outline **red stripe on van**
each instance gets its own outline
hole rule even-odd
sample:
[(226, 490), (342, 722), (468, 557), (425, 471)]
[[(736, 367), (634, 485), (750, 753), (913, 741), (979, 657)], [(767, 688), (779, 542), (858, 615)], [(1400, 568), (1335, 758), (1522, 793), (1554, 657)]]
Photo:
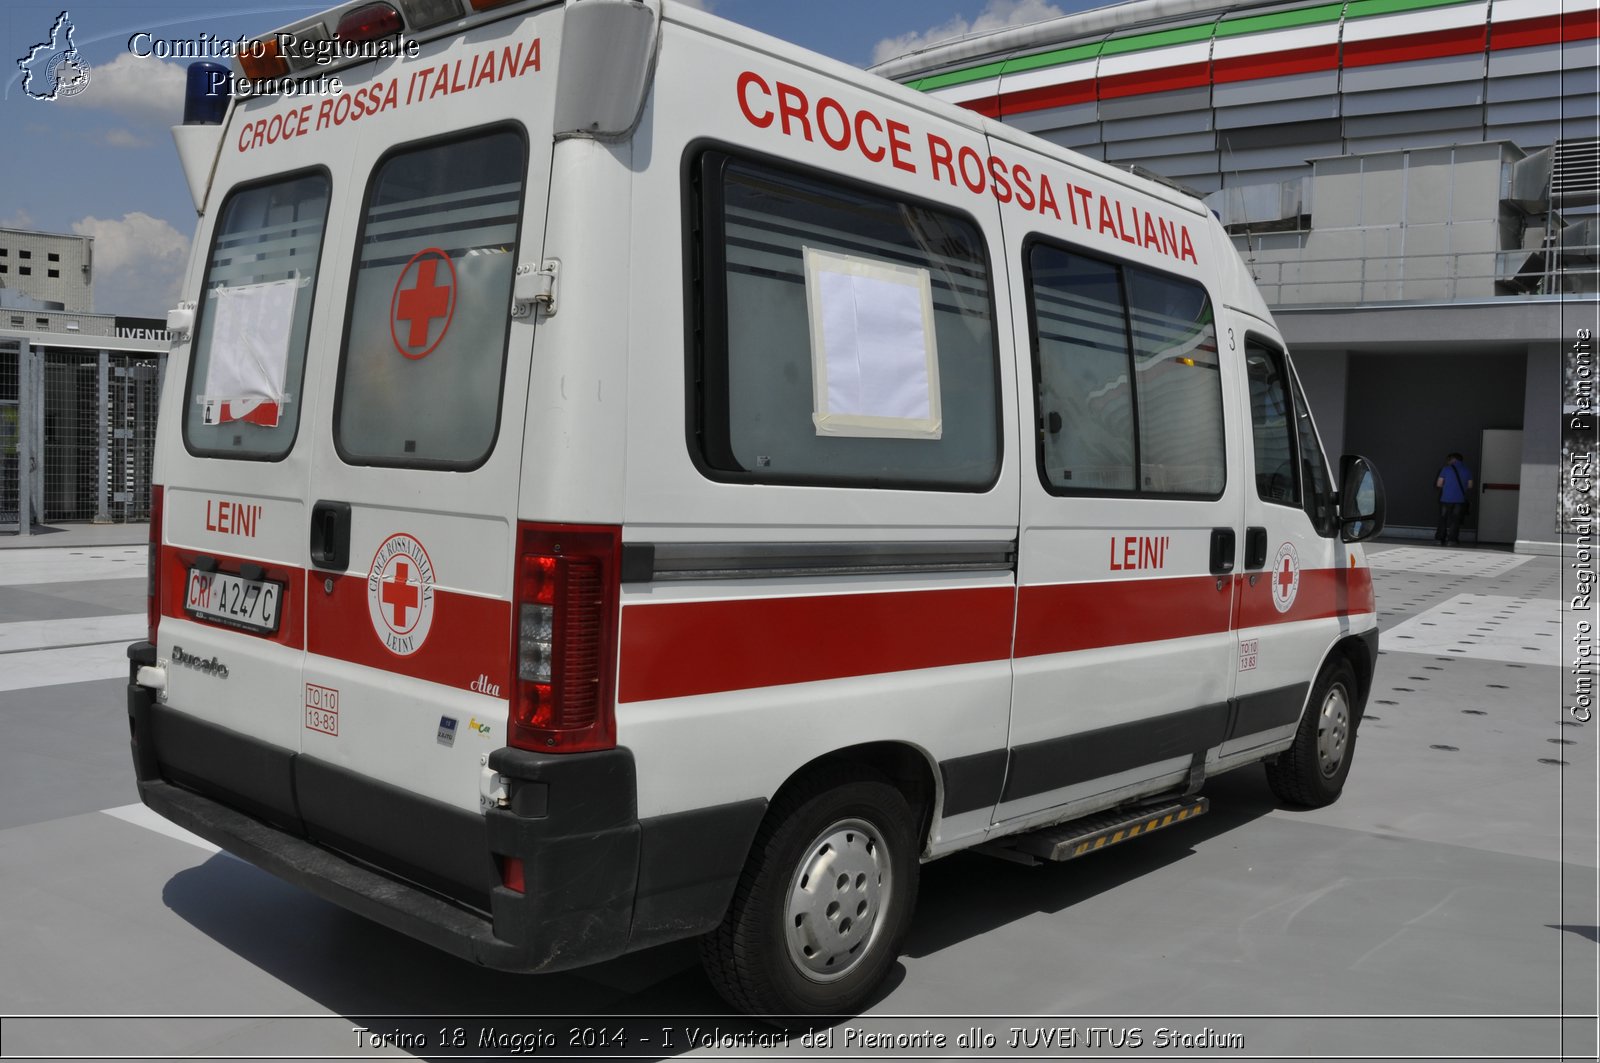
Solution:
[(1015, 656), (1023, 657), (1228, 632), (1232, 598), (1228, 580), (1218, 591), (1216, 576), (1202, 576), (1025, 586), (1020, 597)]
[[(303, 614), (305, 598), (306, 574), (302, 568), (267, 563), (229, 555), (165, 545), (161, 549), (160, 582), (160, 611), (162, 616), (186, 620), (264, 639), (293, 650), (303, 650), (305, 645)], [(279, 631), (273, 636), (255, 634), (187, 614), (184, 608), (186, 586), (193, 563), (200, 555), (215, 559), (219, 571), (238, 575), (245, 564), (261, 564), (267, 580), (284, 583), (285, 591), (280, 607)]]
[(1011, 640), (1014, 593), (1010, 587), (960, 589), (628, 605), (621, 612), (619, 699), (622, 703), (1007, 659)]
[[(625, 703), (1005, 659), (1011, 639), (1012, 591), (1008, 588), (971, 589), (625, 605), (621, 613), (619, 703)], [(1234, 608), (1233, 577), (1218, 591), (1215, 576), (1025, 586), (1016, 609), (1016, 658), (1227, 632)], [(1246, 627), (1374, 612), (1370, 569), (1303, 570), (1295, 603), (1286, 614), (1276, 611), (1264, 572), (1254, 588), (1236, 577), (1248, 597), (1238, 613)]]
[(1370, 568), (1341, 568), (1302, 570), (1293, 603), (1287, 611), (1280, 612), (1274, 603), (1269, 572), (1259, 572), (1255, 585), (1251, 587), (1248, 576), (1239, 577), (1241, 590), (1238, 620), (1238, 627), (1247, 628), (1375, 612), (1375, 599)]
[[(472, 685), (482, 677), (508, 698), (510, 690), (511, 602), (485, 597), (435, 587), (430, 629), (420, 648), (407, 656), (391, 652), (379, 638), (371, 618), (366, 577), (355, 575), (330, 576), (320, 572), (313, 574), (306, 643), (310, 653), (463, 689), (474, 689)], [(325, 591), (323, 581), (332, 578), (332, 592)]]

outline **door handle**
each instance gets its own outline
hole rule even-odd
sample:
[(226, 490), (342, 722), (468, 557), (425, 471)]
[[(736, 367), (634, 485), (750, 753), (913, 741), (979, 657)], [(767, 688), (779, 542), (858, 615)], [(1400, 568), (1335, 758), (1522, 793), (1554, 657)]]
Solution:
[(1245, 552), (1244, 567), (1248, 570), (1263, 569), (1267, 560), (1267, 528), (1253, 526), (1246, 529)]
[(310, 559), (316, 568), (340, 572), (348, 570), (350, 537), (351, 511), (349, 503), (336, 501), (318, 501), (313, 508), (310, 529)]
[(1236, 531), (1230, 527), (1213, 528), (1211, 535), (1210, 562), (1210, 572), (1215, 575), (1222, 575), (1233, 572), (1235, 561)]

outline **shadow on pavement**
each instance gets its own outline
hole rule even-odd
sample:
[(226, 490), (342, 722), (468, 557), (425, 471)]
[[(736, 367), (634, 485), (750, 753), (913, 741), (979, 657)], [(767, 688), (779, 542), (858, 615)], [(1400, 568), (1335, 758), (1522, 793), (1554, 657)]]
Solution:
[[(462, 961), (339, 908), (228, 855), (220, 854), (169, 879), (162, 897), (170, 910), (220, 945), (296, 992), (356, 1025), (398, 1037), (392, 1044), (424, 1059), (447, 1059), (490, 1051), (595, 1057), (669, 1058), (708, 1046), (703, 1037), (755, 1038), (774, 1035), (774, 1026), (729, 1014), (699, 967), (694, 942), (677, 942), (565, 974), (523, 975), (494, 971)], [(921, 958), (1033, 914), (1062, 912), (1078, 902), (1187, 857), (1195, 844), (1247, 824), (1276, 807), (1258, 769), (1244, 769), (1208, 783), (1212, 811), (1198, 820), (1073, 863), (1072, 867), (1031, 868), (975, 854), (959, 854), (924, 867), (918, 910), (905, 952)], [(838, 1020), (788, 1023), (791, 1045), (809, 1028), (836, 1025)], [(906, 977), (904, 965), (895, 964), (878, 999), (888, 996)], [(566, 1043), (596, 1036), (611, 1038), (601, 1044)], [(673, 1031), (663, 1044), (663, 1027)]]
[[(1212, 801), (1209, 812), (1198, 819), (1064, 864), (1031, 867), (973, 853), (959, 853), (924, 866), (915, 922), (905, 952), (920, 959), (1034, 914), (1053, 914), (1188, 857), (1198, 842), (1216, 837), (1250, 823), (1278, 807), (1259, 767), (1242, 768), (1207, 782), (1203, 792)], [(984, 903), (974, 904), (975, 896), (981, 896)]]

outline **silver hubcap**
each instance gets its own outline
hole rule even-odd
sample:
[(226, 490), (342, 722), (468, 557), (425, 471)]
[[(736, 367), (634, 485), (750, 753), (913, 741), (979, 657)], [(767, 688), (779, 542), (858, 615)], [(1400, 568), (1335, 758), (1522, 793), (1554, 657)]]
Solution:
[(825, 828), (809, 845), (791, 882), (785, 913), (785, 932), (790, 957), (800, 971), (813, 981), (828, 982), (843, 976), (868, 952), (881, 926), (891, 892), (892, 874), (886, 847), (875, 827), (859, 819), (846, 819)]
[(1325, 778), (1330, 778), (1337, 773), (1344, 761), (1349, 744), (1350, 715), (1348, 697), (1342, 684), (1335, 684), (1329, 690), (1320, 709), (1317, 745), (1320, 771)]

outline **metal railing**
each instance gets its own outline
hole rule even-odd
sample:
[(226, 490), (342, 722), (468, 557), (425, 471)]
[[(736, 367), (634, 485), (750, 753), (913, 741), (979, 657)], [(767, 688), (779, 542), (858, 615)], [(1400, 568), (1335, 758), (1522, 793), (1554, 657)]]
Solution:
[(1446, 302), (1472, 299), (1533, 297), (1563, 294), (1593, 294), (1600, 290), (1600, 244), (1552, 248), (1350, 257), (1307, 256), (1304, 249), (1241, 249), (1240, 253), (1268, 304), (1276, 307), (1387, 302)]

